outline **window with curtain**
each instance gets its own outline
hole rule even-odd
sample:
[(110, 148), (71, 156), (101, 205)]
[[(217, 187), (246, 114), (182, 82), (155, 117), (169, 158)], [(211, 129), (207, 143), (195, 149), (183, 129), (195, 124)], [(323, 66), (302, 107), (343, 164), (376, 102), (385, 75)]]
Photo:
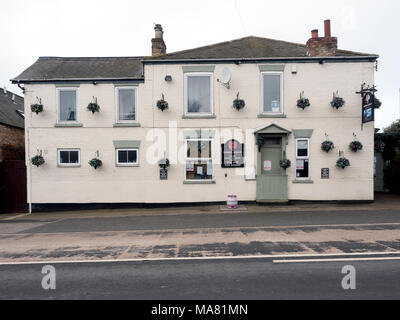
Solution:
[(137, 89), (132, 87), (127, 87), (123, 88), (117, 88), (117, 92), (118, 98), (117, 96), (118, 109), (117, 114), (118, 112), (118, 121), (133, 121), (137, 120), (136, 109)]
[(213, 180), (213, 172), (212, 149), (212, 141), (209, 139), (187, 139), (186, 142), (186, 180)]
[(263, 113), (282, 113), (281, 90), (282, 90), (281, 86), (282, 82), (281, 80), (282, 74), (263, 73), (262, 76), (262, 84), (263, 106)]
[(59, 98), (58, 96), (59, 102), (59, 121), (64, 122), (73, 121), (77, 121), (77, 90), (75, 89), (59, 89), (58, 92)]
[(310, 171), (309, 150), (309, 139), (297, 139), (296, 142), (296, 179), (306, 179), (310, 178)]
[(212, 91), (211, 87), (212, 83), (212, 74), (186, 74), (186, 113), (193, 113), (212, 114)]

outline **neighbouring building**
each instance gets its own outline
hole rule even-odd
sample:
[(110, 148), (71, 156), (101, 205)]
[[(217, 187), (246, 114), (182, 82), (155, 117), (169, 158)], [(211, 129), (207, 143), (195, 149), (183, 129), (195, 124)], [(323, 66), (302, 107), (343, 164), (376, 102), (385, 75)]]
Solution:
[[(43, 57), (11, 81), (25, 88), (26, 156), (28, 168), (28, 199), (34, 210), (74, 205), (82, 207), (88, 204), (135, 204), (223, 202), (230, 195), (236, 195), (240, 201), (283, 202), (294, 200), (323, 201), (374, 201), (374, 121), (361, 125), (361, 95), (356, 93), (362, 84), (373, 85), (376, 55), (339, 50), (336, 37), (331, 36), (330, 23), (327, 19), (323, 38), (314, 30), (306, 45), (251, 36), (235, 40), (168, 54), (161, 25), (155, 25), (155, 37), (152, 41), (152, 56), (144, 57), (77, 58)], [(360, 141), (364, 148), (356, 152), (349, 151), (349, 142)], [(336, 148), (328, 152), (321, 149), (321, 142), (331, 140)], [(31, 164), (31, 158), (40, 154), (46, 162), (38, 167)], [(338, 158), (349, 159), (351, 166), (344, 169), (337, 167)], [(344, 98), (345, 104), (337, 108), (331, 105), (334, 96)], [(100, 159), (103, 165), (95, 169), (87, 163), (93, 159)], [(43, 111), (36, 114), (30, 107), (35, 104), (42, 106)]]

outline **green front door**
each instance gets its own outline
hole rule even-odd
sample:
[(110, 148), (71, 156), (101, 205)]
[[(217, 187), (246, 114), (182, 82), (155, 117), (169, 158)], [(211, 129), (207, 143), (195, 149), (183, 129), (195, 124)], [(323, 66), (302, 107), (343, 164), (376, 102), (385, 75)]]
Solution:
[(282, 137), (267, 137), (263, 137), (263, 144), (258, 154), (257, 195), (257, 201), (262, 202), (285, 202), (288, 200), (287, 191), (287, 176), (285, 170), (280, 167), (280, 161), (283, 157), (282, 146), (283, 141)]

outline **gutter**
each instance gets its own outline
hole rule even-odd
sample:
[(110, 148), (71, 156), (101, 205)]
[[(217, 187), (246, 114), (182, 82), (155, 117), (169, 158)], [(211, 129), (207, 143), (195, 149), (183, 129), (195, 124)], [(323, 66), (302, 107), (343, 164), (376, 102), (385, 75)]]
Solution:
[(17, 79), (15, 78), (10, 80), (13, 84), (17, 84), (23, 91), (24, 89), (20, 87), (20, 84), (41, 83), (67, 83), (76, 82), (82, 83), (105, 82), (144, 82), (144, 78), (93, 78), (89, 79), (73, 78), (64, 79), (60, 78), (52, 79)]

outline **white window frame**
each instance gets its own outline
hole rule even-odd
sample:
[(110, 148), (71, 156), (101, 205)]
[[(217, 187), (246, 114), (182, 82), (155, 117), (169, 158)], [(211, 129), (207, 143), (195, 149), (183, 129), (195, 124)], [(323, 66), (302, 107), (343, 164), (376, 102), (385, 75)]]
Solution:
[[(212, 115), (214, 114), (213, 93), (213, 73), (211, 72), (192, 72), (188, 73), (184, 73), (184, 115), (191, 116), (195, 117), (196, 115), (201, 116), (208, 115)], [(188, 77), (190, 77), (191, 76), (208, 76), (210, 79), (210, 112), (188, 112)]]
[[(62, 124), (79, 123), (79, 119), (78, 94), (78, 87), (58, 87), (57, 89), (56, 87), (56, 92), (57, 98), (56, 96), (57, 102), (57, 123)], [(75, 91), (76, 97), (76, 119), (74, 120), (68, 121), (61, 121), (60, 118), (61, 114), (60, 107), (61, 107), (60, 100), (60, 92), (63, 91)]]
[[(260, 80), (260, 114), (271, 115), (283, 115), (284, 113), (284, 82), (283, 77), (284, 79), (284, 73), (282, 72), (271, 71), (267, 71), (265, 72), (261, 72), (260, 75), (261, 79)], [(264, 75), (279, 75), (280, 77), (280, 112), (272, 112), (264, 111)]]
[[(308, 138), (296, 138), (295, 149), (295, 159), (296, 163), (294, 168), (295, 170), (295, 179), (298, 180), (310, 180), (311, 176), (311, 170), (310, 151), (310, 139)], [(297, 177), (297, 160), (308, 160), (308, 177)], [(307, 156), (298, 156), (298, 142), (299, 140), (303, 140), (307, 141)]]
[[(134, 167), (139, 166), (139, 148), (116, 148), (115, 151), (115, 160), (116, 166), (129, 167)], [(123, 163), (119, 162), (119, 158), (118, 153), (120, 151), (136, 151), (137, 154), (136, 161), (135, 163)]]
[[(138, 86), (119, 86), (115, 87), (115, 96), (116, 116), (116, 123), (138, 123), (138, 100), (139, 102), (138, 95)], [(120, 120), (119, 117), (119, 90), (127, 90), (125, 89), (134, 90), (135, 92), (135, 120)]]
[[(184, 145), (185, 149), (184, 174), (184, 181), (187, 182), (205, 181), (206, 182), (214, 181), (215, 177), (215, 165), (213, 157), (214, 144), (212, 138), (187, 138)], [(212, 175), (211, 179), (187, 179), (187, 172), (186, 170), (188, 161), (208, 161), (211, 160), (212, 162)], [(204, 141), (211, 142), (211, 157), (202, 158), (194, 157), (187, 157), (188, 143), (190, 141)]]
[[(81, 153), (80, 149), (76, 148), (58, 148), (57, 151), (57, 163), (59, 167), (80, 167), (81, 165)], [(78, 163), (61, 163), (60, 160), (61, 157), (60, 154), (61, 151), (67, 151), (69, 152), (74, 151), (78, 151)]]

